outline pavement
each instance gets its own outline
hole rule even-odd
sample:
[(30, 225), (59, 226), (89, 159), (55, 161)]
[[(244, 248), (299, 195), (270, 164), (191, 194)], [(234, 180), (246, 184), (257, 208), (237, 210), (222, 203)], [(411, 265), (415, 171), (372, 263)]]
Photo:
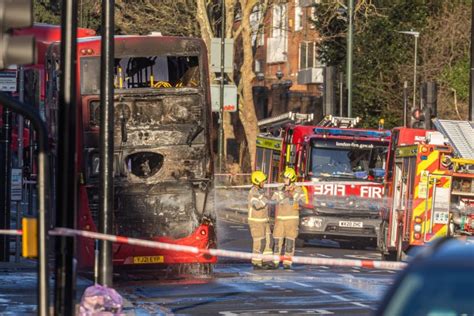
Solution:
[[(37, 266), (36, 261), (32, 260), (21, 259), (20, 262), (14, 262), (13, 255), (10, 262), (0, 262), (0, 315), (37, 315)], [(81, 297), (85, 289), (93, 284), (92, 280), (78, 275), (76, 282), (76, 290), (77, 294), (76, 303), (76, 310), (78, 310)], [(124, 309), (123, 311), (125, 315), (135, 315), (134, 311), (134, 307), (131, 302), (124, 298)], [(51, 276), (50, 285), (50, 297), (53, 301), (54, 293), (54, 278)], [(51, 300), (51, 315), (53, 315), (53, 303)], [(51, 275), (54, 273), (51, 270)]]

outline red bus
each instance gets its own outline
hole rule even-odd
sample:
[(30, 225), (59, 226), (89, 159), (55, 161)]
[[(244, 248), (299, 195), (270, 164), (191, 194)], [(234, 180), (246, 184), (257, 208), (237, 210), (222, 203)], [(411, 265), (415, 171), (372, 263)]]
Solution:
[[(37, 108), (44, 119), (50, 121), (49, 114), (45, 108), (44, 103), (46, 96), (46, 85), (45, 87), (46, 78), (45, 69), (46, 53), (51, 44), (61, 40), (61, 27), (58, 25), (54, 25), (35, 23), (32, 27), (28, 28), (13, 30), (13, 35), (34, 35), (36, 44), (36, 64), (30, 65), (24, 67), (25, 83), (25, 102), (28, 104)], [(94, 30), (85, 28), (77, 28), (77, 38), (93, 36), (97, 34)], [(18, 146), (18, 127), (14, 125), (12, 131), (12, 150), (16, 153)], [(29, 129), (25, 127), (23, 133), (24, 149), (28, 148), (30, 143), (29, 136)], [(3, 109), (0, 105), (0, 126), (3, 126), (2, 118)], [(29, 166), (30, 173), (36, 173), (34, 166)], [(25, 162), (29, 160), (25, 154)], [(53, 125), (49, 124), (50, 132)], [(30, 161), (36, 161), (34, 158)]]
[[(204, 42), (200, 39), (156, 36), (116, 36), (115, 41), (115, 103), (114, 154), (114, 233), (118, 235), (206, 248), (213, 248), (217, 244), (214, 230), (215, 216), (210, 194), (212, 186), (213, 162), (210, 131), (211, 115), (207, 53)], [(100, 37), (89, 37), (78, 40), (78, 131), (77, 140), (78, 166), (80, 182), (79, 191), (78, 229), (96, 231), (98, 224), (99, 190), (100, 62)], [(216, 257), (200, 254), (179, 253), (141, 247), (113, 244), (113, 261), (115, 265), (176, 264), (187, 267), (199, 267), (199, 271), (207, 272), (216, 261)], [(47, 54), (47, 65), (48, 81), (47, 108), (57, 109), (59, 44), (53, 44)], [(93, 264), (94, 244), (92, 240), (78, 239), (78, 258), (81, 267), (89, 267)]]

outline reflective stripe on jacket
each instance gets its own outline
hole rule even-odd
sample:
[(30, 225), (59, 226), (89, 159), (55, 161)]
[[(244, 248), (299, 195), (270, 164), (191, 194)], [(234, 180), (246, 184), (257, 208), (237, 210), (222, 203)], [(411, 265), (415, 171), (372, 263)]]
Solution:
[(288, 186), (283, 186), (277, 191), (273, 194), (272, 199), (276, 201), (276, 218), (282, 220), (299, 219), (299, 214), (300, 204), (306, 203), (306, 196), (304, 191), (301, 187), (293, 185)]
[(254, 185), (249, 192), (248, 199), (248, 220), (256, 222), (266, 222), (269, 220), (268, 203), (268, 199), (266, 198), (264, 189), (261, 189)]

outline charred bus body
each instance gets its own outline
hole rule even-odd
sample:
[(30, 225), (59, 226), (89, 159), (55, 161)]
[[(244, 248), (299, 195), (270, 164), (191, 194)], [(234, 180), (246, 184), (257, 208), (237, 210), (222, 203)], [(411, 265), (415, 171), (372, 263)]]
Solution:
[[(198, 39), (155, 36), (117, 36), (115, 40), (114, 155), (114, 227), (116, 235), (160, 241), (203, 248), (214, 248), (216, 243), (214, 229), (215, 216), (210, 194), (212, 187), (213, 162), (210, 135), (211, 115), (207, 66), (207, 55), (204, 43)], [(91, 37), (78, 40), (78, 147), (79, 203), (77, 228), (87, 230), (97, 231), (99, 200), (99, 181), (100, 71), (100, 37)], [(114, 245), (114, 265), (160, 264), (187, 264), (198, 263), (207, 266), (216, 262), (216, 258), (208, 255), (179, 253), (125, 245)], [(51, 91), (48, 106), (53, 127), (55, 122), (56, 83), (59, 55), (59, 44), (54, 44), (48, 54), (48, 87)], [(92, 266), (95, 242), (80, 239), (78, 243), (78, 256), (82, 267)]]

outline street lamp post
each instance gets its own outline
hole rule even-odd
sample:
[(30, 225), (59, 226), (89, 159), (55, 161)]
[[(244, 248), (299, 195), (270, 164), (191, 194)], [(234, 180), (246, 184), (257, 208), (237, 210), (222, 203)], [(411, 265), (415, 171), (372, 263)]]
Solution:
[(399, 31), (398, 33), (410, 35), (414, 36), (415, 41), (414, 50), (414, 70), (413, 89), (413, 109), (417, 108), (416, 107), (416, 90), (417, 82), (416, 78), (417, 66), (417, 41), (420, 33), (416, 31), (410, 30), (412, 31)]

